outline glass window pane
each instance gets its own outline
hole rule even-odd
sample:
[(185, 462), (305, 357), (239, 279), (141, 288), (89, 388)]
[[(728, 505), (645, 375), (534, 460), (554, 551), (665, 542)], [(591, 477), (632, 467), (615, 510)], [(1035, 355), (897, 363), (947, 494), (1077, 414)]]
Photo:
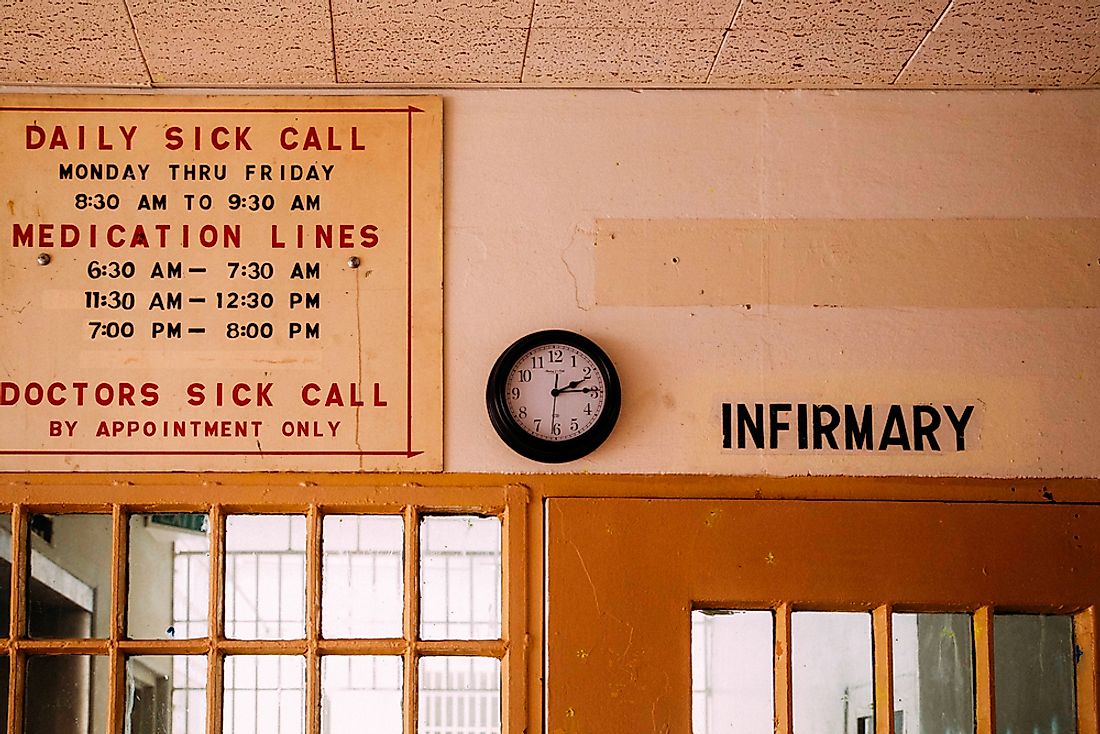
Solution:
[[(10, 603), (12, 542), (11, 521), (11, 515), (4, 511), (0, 516), (0, 637), (8, 638), (10, 629)], [(3, 708), (6, 712), (6, 704), (0, 704)], [(0, 725), (0, 730), (7, 724)], [(7, 681), (6, 675), (2, 680)]]
[(975, 730), (974, 673), (974, 647), (970, 614), (895, 614), (892, 619), (893, 643), (895, 734), (972, 734)]
[(745, 734), (772, 734), (774, 727), (774, 620), (772, 611), (693, 611), (692, 616), (692, 714), (694, 734), (735, 731)]
[(31, 656), (27, 658), (24, 721), (23, 734), (105, 734), (109, 667), (108, 659), (103, 656), (73, 655), (52, 655), (48, 656)]
[(47, 638), (105, 638), (108, 634), (111, 598), (111, 516), (99, 514), (64, 514), (60, 515), (39, 515), (31, 517), (29, 535), (31, 576), (27, 592), (28, 630), (30, 637)]
[(994, 615), (994, 655), (995, 715), (998, 734), (1072, 734), (1076, 731), (1074, 639), (1072, 617), (1060, 615)]
[(205, 734), (207, 661), (204, 656), (135, 656), (126, 660), (126, 687), (125, 730), (128, 734)]
[(236, 639), (299, 639), (305, 637), (305, 593), (306, 575), (305, 552), (306, 530), (305, 517), (269, 515), (265, 516), (229, 516), (226, 521), (226, 554), (225, 619), (227, 636)]
[(8, 730), (8, 691), (10, 680), (10, 658), (6, 655), (0, 655), (0, 697), (4, 700), (0, 700), (0, 734), (7, 734)]
[(302, 734), (305, 730), (305, 658), (286, 656), (230, 656), (225, 659), (224, 686), (223, 732), (235, 734)]
[(424, 517), (421, 526), (421, 634), (424, 639), (494, 639), (500, 637), (501, 573), (501, 524), (499, 519), (468, 516)]
[(403, 659), (395, 656), (325, 656), (321, 662), (321, 711), (323, 732), (352, 732), (362, 730), (364, 721), (369, 721), (371, 734), (400, 734), (403, 730), (402, 702), (403, 678)]
[(874, 734), (871, 614), (864, 613), (797, 612), (792, 615), (792, 672), (793, 726), (795, 734)]
[(206, 514), (173, 513), (167, 514), (133, 515), (129, 522), (129, 565), (127, 599), (127, 635), (134, 639), (181, 639), (203, 637), (208, 633), (208, 607), (210, 574), (208, 525)]
[(327, 638), (373, 637), (402, 637), (403, 602), (403, 518), (399, 516), (328, 516), (323, 519), (322, 540), (322, 635)]
[(499, 734), (501, 729), (500, 690), (500, 661), (493, 658), (467, 657), (426, 657), (420, 659), (419, 678), (419, 709), (418, 730), (419, 734), (459, 734), (467, 732), (482, 734)]

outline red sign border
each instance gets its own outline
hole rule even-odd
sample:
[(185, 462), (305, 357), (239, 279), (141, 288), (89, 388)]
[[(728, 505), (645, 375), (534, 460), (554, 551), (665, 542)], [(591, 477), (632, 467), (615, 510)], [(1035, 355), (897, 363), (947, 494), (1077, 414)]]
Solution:
[(412, 302), (413, 270), (412, 256), (413, 244), (412, 226), (413, 182), (413, 115), (425, 111), (411, 104), (404, 107), (316, 108), (219, 108), (127, 107), (95, 107), (0, 106), (0, 112), (64, 112), (81, 113), (85, 112), (168, 113), (297, 113), (301, 114), (312, 113), (328, 114), (403, 113), (407, 115), (407, 302), (406, 356), (406, 446), (404, 450), (376, 451), (188, 451), (91, 450), (81, 451), (59, 450), (16, 450), (0, 449), (0, 456), (278, 456), (388, 456), (412, 458), (426, 452), (412, 449), (413, 418), (412, 377)]

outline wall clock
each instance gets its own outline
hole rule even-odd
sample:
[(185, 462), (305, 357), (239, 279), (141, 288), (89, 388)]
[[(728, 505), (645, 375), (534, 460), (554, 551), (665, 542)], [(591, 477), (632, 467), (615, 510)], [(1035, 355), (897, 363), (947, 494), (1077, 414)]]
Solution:
[(544, 330), (524, 336), (505, 350), (496, 361), (489, 375), (486, 392), (487, 408), (491, 423), (504, 442), (519, 454), (536, 461), (554, 463), (571, 461), (589, 454), (604, 442), (614, 427), (621, 407), (621, 387), (614, 365), (602, 349), (586, 337), (564, 330)]

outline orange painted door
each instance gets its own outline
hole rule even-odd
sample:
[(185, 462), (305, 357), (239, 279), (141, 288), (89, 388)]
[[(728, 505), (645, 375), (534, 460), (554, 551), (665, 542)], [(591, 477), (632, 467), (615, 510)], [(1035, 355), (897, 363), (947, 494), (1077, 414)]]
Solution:
[[(873, 685), (876, 700), (894, 697), (890, 672), (891, 620), (900, 612), (958, 612), (972, 615), (976, 734), (995, 734), (992, 630), (998, 613), (1068, 614), (1075, 640), (1076, 732), (1096, 734), (1095, 606), (1100, 595), (1100, 506), (926, 502), (560, 498), (547, 500), (547, 588), (545, 709), (547, 732), (692, 732), (691, 618), (693, 610), (772, 610), (774, 617), (774, 670), (775, 732), (787, 734), (792, 730), (790, 618), (804, 611), (862, 611), (873, 621)], [(883, 716), (870, 724), (876, 734), (889, 734), (903, 723)]]

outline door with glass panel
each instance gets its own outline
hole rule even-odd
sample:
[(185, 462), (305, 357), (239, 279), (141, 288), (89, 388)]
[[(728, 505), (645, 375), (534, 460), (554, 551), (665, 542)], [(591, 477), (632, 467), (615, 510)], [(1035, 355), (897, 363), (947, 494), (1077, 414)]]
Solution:
[(1100, 594), (1100, 506), (921, 502), (605, 499), (552, 499), (547, 502), (547, 568), (546, 723), (548, 732), (671, 732), (764, 734), (1096, 734), (1096, 604)]

